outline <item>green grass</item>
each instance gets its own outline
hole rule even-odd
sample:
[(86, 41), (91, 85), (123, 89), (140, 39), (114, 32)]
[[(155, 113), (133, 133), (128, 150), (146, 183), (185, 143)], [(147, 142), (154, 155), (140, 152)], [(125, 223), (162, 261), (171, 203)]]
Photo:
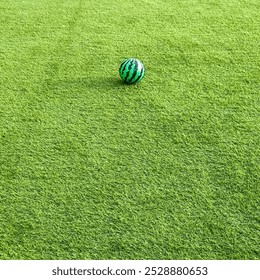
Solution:
[[(259, 150), (260, 136), (260, 46), (259, 15), (260, 5), (258, 0), (146, 0), (142, 1), (98, 0), (1, 0), (0, 7), (0, 259), (259, 259), (260, 221), (260, 155)], [(120, 62), (127, 57), (138, 57), (146, 66), (146, 75), (141, 83), (131, 86), (124, 85), (119, 81), (118, 69)]]

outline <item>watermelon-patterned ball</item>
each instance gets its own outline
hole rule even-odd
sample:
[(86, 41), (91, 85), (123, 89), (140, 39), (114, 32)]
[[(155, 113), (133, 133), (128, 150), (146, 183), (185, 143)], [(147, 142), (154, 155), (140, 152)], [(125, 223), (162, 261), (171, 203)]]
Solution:
[(131, 58), (124, 60), (121, 64), (119, 68), (119, 74), (121, 78), (124, 82), (128, 84), (132, 84), (138, 82), (140, 82), (144, 76), (144, 67), (143, 63), (139, 60), (135, 58)]

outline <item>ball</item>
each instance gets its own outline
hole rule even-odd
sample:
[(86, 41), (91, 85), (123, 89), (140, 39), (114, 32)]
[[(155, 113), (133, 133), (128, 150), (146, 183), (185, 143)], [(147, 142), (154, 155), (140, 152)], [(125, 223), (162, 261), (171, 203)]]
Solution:
[(145, 72), (143, 63), (139, 60), (135, 58), (131, 58), (124, 60), (121, 64), (119, 68), (119, 74), (121, 78), (125, 83), (130, 84), (136, 83), (141, 81), (144, 76), (144, 72)]

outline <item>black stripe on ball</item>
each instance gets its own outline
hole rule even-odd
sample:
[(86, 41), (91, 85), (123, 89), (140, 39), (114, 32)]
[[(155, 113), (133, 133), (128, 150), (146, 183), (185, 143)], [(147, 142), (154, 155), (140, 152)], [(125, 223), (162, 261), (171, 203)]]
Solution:
[(128, 71), (126, 77), (125, 76), (125, 81), (126, 81), (129, 82), (127, 81), (132, 67), (134, 63), (134, 61), (132, 58), (128, 66)]
[(142, 67), (140, 75), (138, 77), (135, 82), (138, 82), (142, 77), (144, 72), (144, 68)]
[(130, 78), (128, 82), (131, 83), (134, 79), (136, 76), (138, 68), (138, 61), (136, 60), (134, 60), (134, 65), (135, 63), (133, 74), (131, 78)]
[(127, 60), (123, 62), (120, 66), (120, 70), (119, 70), (121, 75), (123, 75), (123, 71), (124, 72), (127, 65), (129, 61), (129, 59), (127, 59)]

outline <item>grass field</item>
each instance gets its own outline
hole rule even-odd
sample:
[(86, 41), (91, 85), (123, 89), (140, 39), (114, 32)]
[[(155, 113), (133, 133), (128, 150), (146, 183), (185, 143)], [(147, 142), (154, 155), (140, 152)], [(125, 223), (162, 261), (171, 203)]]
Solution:
[[(259, 243), (260, 239), (260, 97), (260, 0), (134, 0), (130, 1), (110, 0), (1, 0), (0, 5), (0, 259), (260, 259)], [(139, 84), (128, 86), (119, 81), (118, 68), (122, 60), (129, 57), (137, 57), (144, 63), (146, 70), (145, 78)]]

